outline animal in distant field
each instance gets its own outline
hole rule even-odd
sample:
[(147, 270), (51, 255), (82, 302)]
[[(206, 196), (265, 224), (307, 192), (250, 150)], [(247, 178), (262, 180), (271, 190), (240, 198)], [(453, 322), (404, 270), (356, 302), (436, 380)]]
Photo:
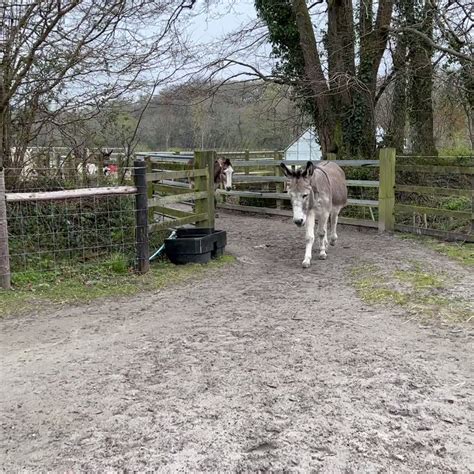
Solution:
[(226, 158), (225, 160), (221, 159), (216, 160), (214, 164), (214, 183), (216, 187), (222, 184), (227, 191), (230, 191), (232, 188), (232, 179), (234, 171), (230, 159)]
[[(214, 183), (215, 189), (221, 185), (229, 192), (232, 188), (232, 179), (234, 171), (230, 159), (219, 159), (215, 160), (214, 165)], [(189, 181), (190, 188), (194, 188), (194, 178), (191, 178)], [(194, 166), (194, 161), (192, 160), (188, 163), (191, 168)]]
[(282, 162), (281, 167), (285, 175), (289, 180), (287, 189), (290, 197), (293, 211), (293, 221), (299, 227), (306, 226), (306, 247), (304, 259), (302, 264), (305, 269), (310, 266), (315, 235), (314, 230), (316, 220), (318, 221), (317, 234), (319, 249), (319, 259), (325, 260), (327, 256), (326, 252), (328, 247), (327, 228), (329, 217), (331, 225), (329, 243), (335, 245), (337, 238), (337, 226), (338, 216), (341, 210), (347, 203), (347, 186), (344, 172), (337, 164), (330, 161), (324, 161), (315, 166), (312, 162), (307, 162), (306, 169), (291, 170)]
[(85, 172), (86, 175), (92, 176), (96, 176), (98, 172), (98, 167), (96, 164), (92, 163), (84, 163), (86, 164), (80, 163), (77, 167), (77, 171), (81, 174)]

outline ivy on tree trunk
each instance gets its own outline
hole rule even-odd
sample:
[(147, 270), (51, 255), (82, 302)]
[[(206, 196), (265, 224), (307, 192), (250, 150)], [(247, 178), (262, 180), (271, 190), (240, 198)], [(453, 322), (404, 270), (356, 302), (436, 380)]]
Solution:
[[(393, 0), (379, 1), (374, 19), (372, 0), (359, 0), (359, 26), (355, 29), (353, 5), (351, 0), (327, 0), (327, 34), (322, 38), (316, 38), (306, 0), (256, 0), (255, 5), (260, 16), (267, 24), (274, 54), (281, 59), (277, 69), (298, 84), (299, 93), (303, 98), (302, 107), (312, 115), (323, 153), (336, 152), (340, 155), (348, 155), (358, 157), (369, 157), (375, 155), (375, 100), (378, 70), (386, 46), (393, 7)], [(321, 62), (322, 53), (319, 49), (320, 39), (324, 42), (328, 60), (328, 77), (324, 71)], [(356, 31), (361, 44), (357, 50)], [(356, 66), (356, 54), (359, 60)]]

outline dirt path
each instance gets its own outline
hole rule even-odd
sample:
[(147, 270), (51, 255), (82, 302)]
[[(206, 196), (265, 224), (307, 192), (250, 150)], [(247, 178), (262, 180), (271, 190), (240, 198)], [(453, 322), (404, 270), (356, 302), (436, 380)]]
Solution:
[(300, 268), (303, 252), (303, 235), (286, 220), (222, 215), (218, 226), (228, 230), (229, 251), (237, 257), (237, 262), (210, 275), (208, 279), (120, 301), (105, 302), (1, 321), (1, 415), (0, 464), (4, 471), (77, 471), (158, 470), (169, 472), (223, 471), (376, 472), (473, 472), (472, 420), (472, 334), (464, 326), (431, 326), (405, 315), (402, 307), (370, 307), (361, 301), (350, 283), (350, 269), (364, 260), (390, 268), (416, 259), (462, 276), (452, 290), (469, 296), (469, 274), (454, 263), (412, 242), (341, 228), (339, 247), (331, 248), (327, 262), (316, 261), (307, 272)]

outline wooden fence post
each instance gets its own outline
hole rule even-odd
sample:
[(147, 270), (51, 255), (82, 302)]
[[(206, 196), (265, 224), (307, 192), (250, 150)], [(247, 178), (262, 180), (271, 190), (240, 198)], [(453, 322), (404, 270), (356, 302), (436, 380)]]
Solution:
[(395, 222), (394, 216), (395, 194), (395, 172), (396, 150), (393, 148), (384, 148), (379, 151), (379, 160), (380, 164), (379, 177), (379, 214), (378, 227), (380, 232), (393, 232)]
[(135, 209), (136, 219), (136, 236), (137, 272), (143, 274), (149, 272), (149, 247), (148, 224), (148, 207), (147, 184), (146, 176), (147, 172), (147, 165), (145, 161), (135, 160), (134, 163), (134, 183), (137, 190), (135, 201), (136, 205)]
[(7, 212), (5, 190), (4, 168), (2, 168), (0, 172), (0, 287), (7, 290), (11, 288), (10, 258), (9, 251), (8, 233)]
[[(280, 166), (280, 164), (283, 160), (283, 156), (281, 152), (277, 151), (274, 154), (274, 158), (277, 162), (276, 166), (275, 167), (275, 175), (279, 177), (283, 177), (283, 172)], [(283, 193), (284, 191), (284, 183), (282, 182), (277, 182), (275, 188), (277, 193)], [(276, 200), (276, 208), (278, 209), (282, 209), (283, 207), (283, 200)]]
[[(247, 163), (250, 159), (250, 154), (249, 149), (246, 149), (245, 152), (245, 156), (244, 158)], [(249, 169), (247, 166), (244, 171), (245, 175), (248, 175), (249, 173)]]
[(205, 199), (200, 199), (195, 202), (195, 214), (206, 213), (208, 218), (204, 221), (196, 223), (197, 227), (214, 228), (215, 222), (215, 203), (214, 180), (214, 163), (216, 159), (216, 151), (195, 151), (194, 156), (194, 169), (200, 169), (207, 168), (208, 172), (208, 176), (199, 177), (195, 177), (195, 192), (207, 191), (208, 195)]
[[(152, 182), (151, 181), (147, 187), (147, 199), (149, 200), (153, 199), (154, 189), (154, 183)], [(151, 173), (153, 172), (153, 168), (151, 159), (149, 156), (145, 157), (146, 171), (147, 173)], [(154, 221), (154, 209), (152, 206), (148, 211), (148, 220), (151, 225)]]

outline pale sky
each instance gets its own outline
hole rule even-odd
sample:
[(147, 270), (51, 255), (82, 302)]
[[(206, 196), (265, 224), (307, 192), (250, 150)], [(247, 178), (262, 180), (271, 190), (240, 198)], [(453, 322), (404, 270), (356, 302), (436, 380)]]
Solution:
[(236, 30), (240, 25), (245, 24), (256, 18), (256, 12), (253, 0), (241, 0), (237, 1), (220, 1), (219, 4), (214, 4), (209, 7), (209, 14), (201, 14), (195, 17), (193, 22), (189, 27), (189, 31), (193, 33), (193, 37), (198, 41), (214, 40), (219, 38)]

